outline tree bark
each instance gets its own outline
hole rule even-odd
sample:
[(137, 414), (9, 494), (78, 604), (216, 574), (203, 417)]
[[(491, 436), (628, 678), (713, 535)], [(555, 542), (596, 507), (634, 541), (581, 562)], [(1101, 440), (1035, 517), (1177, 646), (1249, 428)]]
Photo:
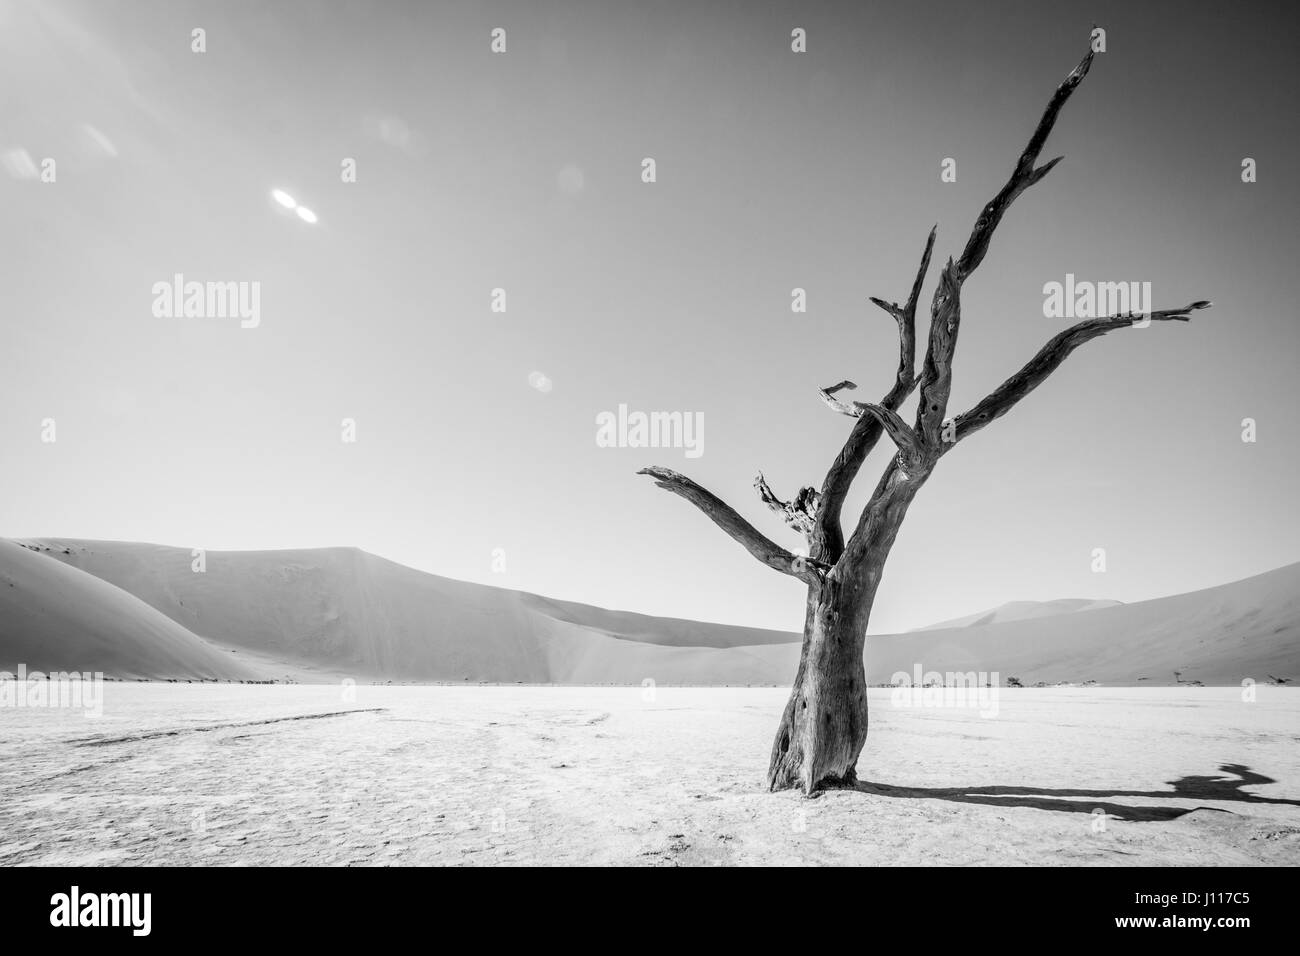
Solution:
[(822, 581), (809, 585), (801, 657), (795, 681), (774, 741), (768, 772), (769, 790), (800, 789), (806, 794), (822, 789), (851, 786), (856, 783), (856, 766), (868, 734), (868, 702), (864, 656), (866, 628), (887, 558), (910, 503), (929, 474), (927, 470), (910, 474), (897, 458), (883, 477), (861, 535), (861, 548), (850, 550)]
[(807, 793), (828, 787), (853, 785), (857, 761), (865, 742), (869, 725), (863, 653), (866, 619), (870, 608), (856, 607), (844, 598), (836, 582), (810, 587), (801, 659), (795, 681), (774, 742), (768, 776), (769, 790), (800, 789)]

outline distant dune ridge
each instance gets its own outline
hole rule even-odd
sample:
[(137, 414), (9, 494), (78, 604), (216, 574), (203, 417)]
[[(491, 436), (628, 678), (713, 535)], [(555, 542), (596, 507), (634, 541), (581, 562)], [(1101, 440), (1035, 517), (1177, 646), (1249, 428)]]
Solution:
[(990, 610), (959, 618), (912, 629), (909, 633), (920, 631), (938, 630), (1055, 616), (1061, 614), (1119, 606), (1122, 602), (1100, 599), (1059, 599), (1045, 602), (1025, 601), (1012, 601)]
[[(789, 684), (798, 665), (799, 634), (616, 612), (427, 574), (353, 548), (246, 552), (206, 552), (206, 572), (194, 572), (189, 549), (134, 543), (56, 539), (0, 540), (0, 670), (99, 670), (113, 677), (154, 679), (456, 681), (606, 684)], [(1300, 563), (1220, 587), (1136, 604), (1070, 599), (1051, 602), (1012, 602), (991, 611), (904, 634), (868, 637), (868, 682), (886, 684), (897, 671), (993, 671), (1029, 683), (1171, 684), (1179, 680), (1218, 684), (1300, 678)]]
[(175, 676), (240, 680), (260, 677), (260, 672), (241, 663), (227, 651), (213, 645), (127, 591), (102, 579), (0, 538), (0, 670), (15, 672), (18, 664), (26, 664), (29, 670), (77, 672), (98, 671), (125, 678)]

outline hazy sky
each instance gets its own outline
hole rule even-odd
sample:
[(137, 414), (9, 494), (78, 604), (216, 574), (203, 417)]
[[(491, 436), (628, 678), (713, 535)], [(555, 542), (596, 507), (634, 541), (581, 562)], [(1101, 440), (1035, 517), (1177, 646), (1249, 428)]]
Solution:
[[(927, 230), (938, 221), (937, 260), (960, 251), (976, 213), (1004, 182), (1053, 89), (1085, 51), (1093, 20), (1107, 30), (1107, 49), (1067, 107), (1043, 155), (1067, 158), (1013, 206), (965, 296), (951, 413), (970, 407), (1072, 320), (1043, 318), (1046, 281), (1150, 281), (1157, 308), (1214, 300), (1193, 322), (1122, 331), (1083, 346), (1037, 393), (946, 457), (913, 506), (890, 561), (870, 629), (902, 630), (1016, 599), (1100, 597), (1131, 601), (1222, 583), (1297, 560), (1297, 349), (1294, 4), (1084, 3), (363, 3), (0, 2), (1, 258), (0, 535), (128, 539), (221, 550), (353, 545), (438, 574), (642, 612), (791, 629), (801, 625), (803, 585), (761, 566), (689, 505), (634, 473), (656, 463), (691, 474), (787, 548), (799, 541), (757, 502), (750, 483), (760, 467), (780, 497), (820, 481), (853, 423), (822, 406), (815, 389), (851, 377), (866, 402), (885, 394), (895, 370), (896, 330), (866, 297), (905, 298)], [(595, 416), (618, 407), (703, 414), (703, 451), (597, 447)], [(155, 317), (153, 285), (178, 273), (193, 281), (260, 282), (260, 320)], [(850, 526), (889, 454), (879, 447), (844, 512)], [(318, 214), (311, 226), (271, 200), (278, 187)], [(1241, 182), (1242, 158), (1258, 160), (1258, 183)], [(807, 289), (807, 313), (791, 312), (792, 288)], [(807, 29), (807, 53), (790, 51), (793, 28)], [(506, 53), (490, 52), (492, 28), (506, 29)], [(1244, 417), (1257, 419), (1258, 442), (1240, 440)], [(657, 183), (642, 183), (642, 158), (656, 159)], [(940, 182), (941, 161), (956, 159), (957, 182)], [(56, 182), (39, 180), (43, 158), (56, 159)], [(192, 29), (206, 30), (206, 53), (191, 52)], [(505, 314), (489, 309), (496, 287), (508, 292)], [(1091, 571), (1096, 547), (1106, 548), (1107, 573)], [(356, 159), (357, 182), (340, 181), (346, 157)], [(356, 442), (342, 441), (341, 419), (356, 420)], [(56, 420), (56, 442), (41, 441), (44, 419)]]

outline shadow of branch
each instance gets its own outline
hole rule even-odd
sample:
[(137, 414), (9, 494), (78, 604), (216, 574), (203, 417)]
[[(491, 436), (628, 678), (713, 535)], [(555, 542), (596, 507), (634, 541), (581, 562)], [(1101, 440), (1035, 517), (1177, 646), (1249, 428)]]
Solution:
[(1218, 768), (1231, 776), (1186, 776), (1168, 783), (1172, 789), (1163, 791), (1045, 788), (1002, 786), (947, 788), (904, 787), (859, 780), (852, 789), (872, 795), (910, 799), (937, 799), (953, 802), (1010, 808), (1021, 807), (1063, 812), (1092, 813), (1099, 809), (1115, 819), (1137, 822), (1172, 820), (1199, 809), (1230, 812), (1219, 807), (1199, 806), (1137, 805), (1108, 802), (1117, 798), (1204, 800), (1238, 803), (1300, 806), (1300, 800), (1264, 797), (1247, 792), (1244, 787), (1276, 783), (1274, 779), (1239, 764), (1226, 764)]

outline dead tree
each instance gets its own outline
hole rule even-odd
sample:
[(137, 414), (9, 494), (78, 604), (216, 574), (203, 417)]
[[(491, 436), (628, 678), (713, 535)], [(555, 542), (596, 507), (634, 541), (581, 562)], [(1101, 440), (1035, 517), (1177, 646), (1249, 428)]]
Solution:
[[(910, 294), (902, 305), (872, 297), (871, 301), (895, 319), (899, 334), (899, 361), (895, 382), (878, 404), (842, 401), (838, 394), (857, 387), (848, 380), (818, 391), (830, 408), (857, 420), (818, 490), (806, 486), (788, 503), (777, 498), (760, 472), (754, 484), (761, 500), (807, 541), (807, 558), (769, 541), (735, 510), (689, 478), (661, 466), (642, 469), (660, 486), (692, 502), (761, 562), (808, 585), (800, 663), (771, 753), (767, 782), (771, 790), (801, 788), (806, 794), (821, 788), (852, 785), (869, 726), (863, 650), (868, 621), (885, 563), (907, 510), (941, 458), (963, 440), (1005, 414), (1047, 378), (1080, 345), (1113, 330), (1149, 321), (1188, 320), (1190, 312), (1211, 305), (1201, 300), (1179, 309), (1087, 319), (1055, 335), (1027, 364), (965, 413), (948, 416), (953, 360), (960, 324), (962, 286), (983, 261), (994, 232), (1013, 200), (1055, 168), (1060, 156), (1037, 166), (1039, 156), (1064, 104), (1088, 73), (1094, 55), (1091, 50), (1056, 89), (1008, 181), (981, 212), (960, 255), (943, 266), (933, 297), (927, 350), (919, 377), (915, 369), (916, 333), (915, 312), (934, 248), (937, 226), (927, 238)], [(841, 509), (852, 482), (883, 433), (897, 449), (846, 541), (841, 526)], [(919, 398), (914, 423), (909, 426), (898, 410), (919, 385)]]

